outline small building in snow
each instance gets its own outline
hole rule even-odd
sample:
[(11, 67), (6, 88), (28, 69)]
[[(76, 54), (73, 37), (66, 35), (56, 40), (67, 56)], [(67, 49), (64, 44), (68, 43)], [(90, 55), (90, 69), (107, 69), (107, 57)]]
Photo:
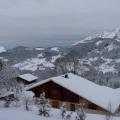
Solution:
[(20, 83), (24, 83), (22, 84), (26, 85), (36, 82), (36, 80), (39, 78), (31, 74), (22, 74), (24, 75), (20, 75), (17, 77), (17, 81)]
[[(67, 77), (63, 75), (61, 76), (50, 78), (49, 79), (38, 82), (26, 88), (28, 90), (32, 90), (35, 94), (36, 97), (39, 97), (41, 93), (45, 92), (47, 98), (49, 98), (53, 107), (58, 108), (60, 107), (62, 103), (66, 103), (68, 108), (68, 110), (74, 111), (79, 104), (83, 106), (86, 112), (103, 114), (107, 112), (116, 113), (118, 112), (120, 103), (120, 96), (119, 92), (111, 88), (110, 88), (103, 86), (98, 85), (86, 79), (76, 75), (69, 73), (67, 76)], [(108, 106), (111, 105), (111, 108)]]
[(14, 100), (14, 92), (7, 92), (4, 94), (0, 94), (0, 100), (7, 100), (11, 101)]

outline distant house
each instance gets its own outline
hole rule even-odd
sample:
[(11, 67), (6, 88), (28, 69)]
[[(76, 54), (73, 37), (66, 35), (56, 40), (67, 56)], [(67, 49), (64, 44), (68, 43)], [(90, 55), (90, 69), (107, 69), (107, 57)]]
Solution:
[[(32, 90), (35, 94), (36, 97), (39, 97), (41, 93), (45, 92), (47, 99), (48, 97), (51, 101), (52, 106), (56, 108), (59, 108), (63, 102), (67, 104), (68, 110), (74, 111), (77, 105), (80, 104), (83, 106), (86, 112), (103, 114), (107, 112), (116, 113), (118, 112), (120, 103), (120, 96), (119, 92), (111, 88), (106, 87), (104, 86), (100, 86), (81, 77), (73, 74), (71, 73), (67, 74), (69, 75), (64, 75), (47, 79), (40, 82), (38, 82), (32, 85), (27, 88), (28, 90)], [(109, 106), (109, 105), (111, 105), (111, 110)]]
[(36, 80), (39, 78), (31, 74), (22, 74), (24, 75), (20, 75), (17, 77), (17, 81), (26, 85), (36, 82)]

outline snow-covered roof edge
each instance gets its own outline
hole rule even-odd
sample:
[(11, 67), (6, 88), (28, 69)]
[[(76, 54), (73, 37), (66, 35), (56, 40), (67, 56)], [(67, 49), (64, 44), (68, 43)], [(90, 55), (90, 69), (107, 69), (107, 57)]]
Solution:
[(0, 98), (6, 97), (10, 95), (13, 95), (15, 93), (13, 92), (7, 92), (7, 93), (0, 95)]
[(39, 78), (31, 74), (24, 74), (22, 75), (18, 75), (18, 77), (30, 82), (35, 80)]

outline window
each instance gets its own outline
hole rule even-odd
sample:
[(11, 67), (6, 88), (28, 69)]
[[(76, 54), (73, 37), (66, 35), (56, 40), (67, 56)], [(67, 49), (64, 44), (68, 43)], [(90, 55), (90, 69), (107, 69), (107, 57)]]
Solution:
[(57, 108), (61, 107), (60, 106), (60, 104), (58, 100), (52, 100), (52, 107)]
[(71, 111), (75, 111), (75, 104), (70, 104), (70, 109)]

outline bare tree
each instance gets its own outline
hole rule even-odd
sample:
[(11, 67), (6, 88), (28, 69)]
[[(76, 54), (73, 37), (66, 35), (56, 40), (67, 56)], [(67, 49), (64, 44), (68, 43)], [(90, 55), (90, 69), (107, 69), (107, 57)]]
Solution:
[(68, 64), (71, 72), (75, 74), (77, 74), (77, 70), (79, 62), (78, 58), (75, 54), (71, 54), (73, 55), (68, 56), (68, 60), (69, 60)]
[(56, 61), (56, 64), (57, 68), (56, 66), (57, 72), (58, 72), (63, 74), (69, 72), (73, 72), (71, 73), (77, 74), (78, 67), (79, 61), (78, 57), (76, 55), (72, 54), (71, 55), (67, 55), (61, 58)]
[(25, 110), (29, 111), (29, 102), (30, 102), (29, 98), (25, 96)]

